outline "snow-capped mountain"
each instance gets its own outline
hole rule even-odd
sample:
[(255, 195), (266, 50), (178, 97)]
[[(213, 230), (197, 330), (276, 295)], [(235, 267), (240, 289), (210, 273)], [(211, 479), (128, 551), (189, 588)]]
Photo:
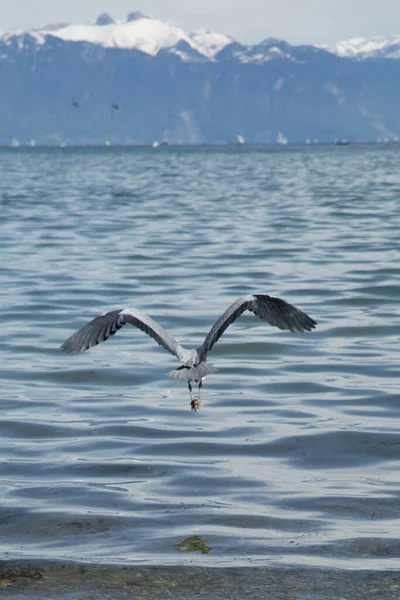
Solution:
[[(11, 48), (15, 47), (21, 50), (24, 48), (38, 47), (44, 45), (46, 38), (46, 36), (39, 32), (33, 30), (29, 31), (17, 30), (18, 31), (0, 33), (0, 42), (6, 47)], [(1, 55), (0, 58), (5, 58), (5, 55)]]
[(381, 58), (400, 59), (400, 35), (393, 35), (391, 36), (375, 36), (371, 38), (358, 37), (347, 40), (340, 41), (331, 46), (321, 46), (341, 57), (348, 57), (358, 59)]
[(106, 12), (99, 16), (95, 24), (80, 24), (64, 26), (57, 28), (52, 26), (36, 31), (36, 34), (44, 36), (49, 34), (67, 41), (80, 41), (89, 42), (107, 48), (135, 49), (152, 56), (156, 55), (162, 50), (174, 49), (179, 43), (184, 42), (196, 52), (205, 57), (210, 59), (222, 49), (233, 41), (229, 36), (206, 30), (197, 30), (191, 33), (186, 33), (183, 29), (172, 23), (159, 20), (136, 11), (129, 14), (125, 20), (115, 21)]
[(203, 29), (197, 29), (189, 35), (191, 41), (191, 45), (206, 57), (211, 58), (220, 52), (226, 46), (234, 42), (233, 38), (227, 36), (219, 33)]
[(297, 142), (312, 138), (327, 142), (335, 139), (364, 140), (400, 138), (400, 77), (400, 37), (348, 40), (330, 48), (307, 45), (294, 46), (280, 39), (268, 38), (258, 44), (244, 45), (225, 35), (203, 29), (189, 33), (174, 24), (161, 21), (136, 11), (119, 21), (104, 13), (92, 24), (69, 25), (55, 24), (28, 31), (0, 33), (0, 145), (14, 139), (44, 143), (100, 143), (106, 139), (116, 143), (148, 143), (166, 137), (174, 143), (234, 142), (240, 132), (248, 143), (276, 142), (277, 138)]
[(218, 55), (217, 59), (223, 58), (233, 60), (245, 64), (257, 64), (261, 65), (267, 62), (275, 60), (290, 61), (297, 63), (304, 63), (311, 59), (315, 55), (322, 52), (329, 53), (324, 49), (309, 45), (297, 46), (293, 46), (284, 41), (273, 38), (266, 38), (263, 42), (251, 46), (247, 46), (234, 42), (224, 47)]
[(7, 41), (15, 37), (20, 38), (19, 45), (23, 44), (24, 35), (30, 34), (37, 44), (44, 44), (48, 35), (67, 41), (76, 42), (86, 42), (106, 48), (135, 49), (154, 57), (160, 52), (169, 52), (178, 56), (184, 61), (212, 60), (225, 49), (229, 49), (223, 56), (245, 63), (254, 63), (259, 64), (276, 59), (303, 60), (296, 55), (301, 47), (303, 55), (314, 51), (323, 50), (339, 56), (361, 60), (372, 58), (381, 58), (400, 59), (400, 35), (366, 38), (359, 37), (337, 42), (333, 45), (321, 45), (293, 46), (284, 41), (268, 38), (262, 42), (254, 45), (244, 45), (236, 41), (231, 37), (217, 32), (201, 29), (189, 33), (171, 22), (165, 22), (134, 10), (123, 19), (115, 20), (107, 13), (102, 13), (93, 24), (70, 24), (61, 23), (48, 25), (38, 29), (27, 31), (2, 32), (0, 27), (0, 40)]

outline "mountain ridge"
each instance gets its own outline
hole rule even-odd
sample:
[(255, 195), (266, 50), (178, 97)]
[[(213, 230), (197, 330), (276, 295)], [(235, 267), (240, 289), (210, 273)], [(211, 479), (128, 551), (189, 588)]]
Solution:
[[(173, 24), (169, 25), (135, 12), (124, 20), (122, 29), (114, 30), (120, 25), (107, 15), (100, 15), (100, 25), (90, 25), (94, 41), (69, 39), (69, 26), (0, 34), (0, 144), (10, 144), (12, 139), (27, 143), (30, 139), (42, 144), (80, 144), (97, 143), (147, 144), (165, 138), (174, 143), (234, 143), (238, 136), (248, 143), (275, 143), (280, 140), (299, 143), (310, 141), (332, 142), (336, 140), (367, 141), (386, 138), (394, 140), (400, 138), (400, 61), (394, 57), (392, 43), (391, 58), (381, 54), (367, 58), (337, 54), (324, 47), (309, 45), (296, 45), (271, 37), (255, 45), (242, 44), (227, 36), (203, 30), (188, 34)], [(121, 33), (134, 33), (134, 37), (124, 38)], [(357, 48), (365, 52), (365, 44), (359, 42)], [(83, 30), (75, 30), (73, 38), (81, 35)], [(345, 47), (341, 53), (354, 52)], [(139, 31), (149, 34), (140, 38)]]
[(36, 35), (42, 43), (48, 34), (66, 41), (88, 42), (107, 48), (136, 49), (154, 56), (160, 51), (171, 49), (172, 53), (179, 42), (185, 42), (195, 51), (211, 60), (227, 46), (233, 43), (240, 46), (245, 61), (248, 56), (270, 40), (274, 39), (281, 44), (286, 44), (288, 48), (305, 47), (322, 49), (338, 56), (362, 60), (373, 58), (381, 58), (400, 59), (400, 35), (364, 37), (356, 37), (339, 41), (334, 44), (293, 44), (274, 38), (268, 38), (254, 44), (243, 44), (231, 36), (205, 29), (197, 29), (192, 32), (188, 32), (169, 21), (165, 22), (138, 11), (132, 11), (123, 19), (116, 20), (107, 13), (101, 13), (93, 24), (75, 24), (57, 23), (38, 28), (5, 32), (0, 29), (0, 38), (8, 39), (13, 36), (28, 34)]

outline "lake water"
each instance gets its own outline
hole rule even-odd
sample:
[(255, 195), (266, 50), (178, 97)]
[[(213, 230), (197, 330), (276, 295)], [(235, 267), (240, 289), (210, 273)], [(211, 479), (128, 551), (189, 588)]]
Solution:
[[(341, 147), (97, 149), (4, 149), (0, 151), (0, 294), (2, 323), (0, 341), (0, 494), (1, 550), (10, 558), (60, 559), (101, 563), (224, 566), (308, 565), (335, 568), (385, 570), (398, 569), (400, 548), (400, 395), (399, 390), (400, 146), (345, 146)], [(73, 332), (98, 314), (115, 308), (136, 307), (146, 311), (186, 346), (197, 347), (218, 317), (237, 296), (252, 293), (268, 293), (293, 303), (318, 321), (317, 330), (300, 335), (276, 330), (247, 312), (227, 330), (208, 358), (220, 370), (205, 381), (200, 412), (191, 412), (187, 386), (166, 376), (179, 363), (140, 331), (128, 326), (107, 342), (81, 355), (64, 355), (58, 347)]]

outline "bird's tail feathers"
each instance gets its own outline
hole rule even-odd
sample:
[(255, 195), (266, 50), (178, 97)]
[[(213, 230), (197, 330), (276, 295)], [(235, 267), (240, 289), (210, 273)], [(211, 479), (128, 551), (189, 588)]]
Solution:
[(204, 362), (195, 367), (182, 366), (168, 374), (171, 377), (178, 380), (186, 382), (193, 381), (199, 381), (208, 375), (214, 373), (219, 370), (209, 365)]

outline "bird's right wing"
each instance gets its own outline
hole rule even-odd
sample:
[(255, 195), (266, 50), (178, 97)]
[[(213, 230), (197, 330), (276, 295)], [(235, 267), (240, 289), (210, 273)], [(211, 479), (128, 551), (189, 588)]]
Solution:
[(316, 327), (316, 322), (305, 313), (281, 299), (265, 295), (254, 295), (244, 296), (237, 299), (216, 322), (205, 339), (202, 345), (198, 349), (198, 353), (201, 360), (205, 357), (227, 328), (231, 324), (244, 312), (248, 310), (252, 312), (261, 319), (267, 322), (271, 325), (283, 330), (298, 331), (302, 332), (311, 330)]
[(157, 323), (147, 315), (136, 309), (123, 309), (109, 312), (95, 318), (80, 329), (64, 342), (60, 348), (67, 353), (75, 353), (82, 352), (115, 334), (122, 326), (128, 323), (138, 328), (151, 337), (160, 345), (176, 357), (181, 350), (180, 344)]

